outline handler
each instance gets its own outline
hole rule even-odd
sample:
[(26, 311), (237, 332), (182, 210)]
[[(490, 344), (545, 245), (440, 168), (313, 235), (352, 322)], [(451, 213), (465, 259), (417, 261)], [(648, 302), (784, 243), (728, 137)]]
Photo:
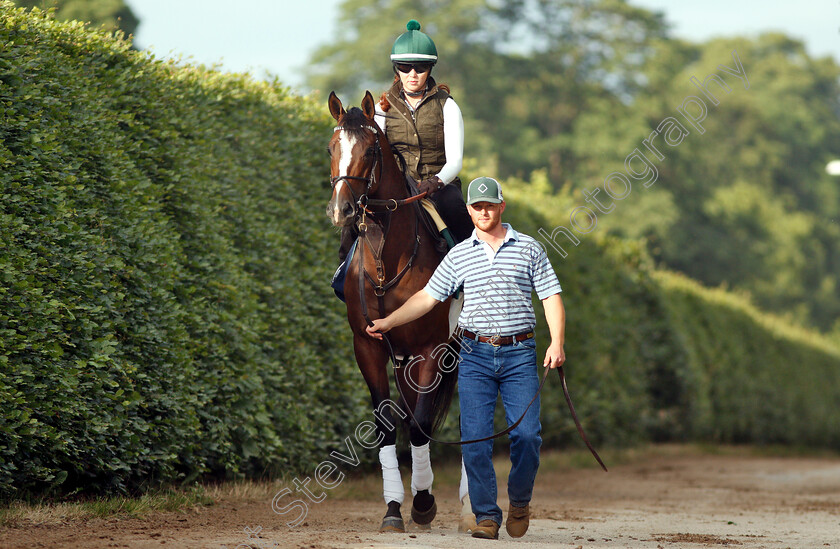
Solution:
[[(459, 322), (463, 337), (458, 379), (461, 416), (462, 441), (492, 436), (496, 398), (500, 392), (509, 426), (525, 413), (521, 423), (511, 431), (511, 469), (508, 481), (509, 506), (506, 529), (511, 537), (522, 537), (528, 529), (530, 513), (529, 506), (539, 462), (540, 437), (539, 396), (526, 414), (525, 409), (538, 390), (539, 381), (536, 369), (535, 315), (530, 296), (534, 289), (542, 302), (552, 339), (543, 362), (544, 367), (555, 368), (565, 363), (564, 341), (565, 311), (560, 295), (561, 287), (543, 248), (535, 239), (516, 231), (500, 219), (505, 207), (500, 183), (493, 178), (481, 177), (470, 182), (467, 193), (468, 210), (475, 228), (471, 236), (450, 250), (426, 286), (390, 315), (374, 321), (367, 331), (373, 337), (381, 339), (384, 332), (423, 316), (439, 302), (444, 301), (464, 284), (464, 303)], [(470, 499), (477, 523), (471, 536), (497, 540), (503, 513), (497, 503), (496, 477), (492, 461), (492, 440), (462, 446), (468, 479)]]

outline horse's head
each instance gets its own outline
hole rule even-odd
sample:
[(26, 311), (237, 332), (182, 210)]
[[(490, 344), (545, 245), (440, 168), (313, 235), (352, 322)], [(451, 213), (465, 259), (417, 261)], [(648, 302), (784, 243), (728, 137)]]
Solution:
[(374, 119), (375, 113), (374, 99), (368, 90), (361, 104), (361, 109), (355, 107), (346, 112), (335, 93), (331, 92), (328, 103), (330, 112), (338, 123), (327, 148), (331, 158), (331, 182), (333, 190), (327, 209), (327, 215), (336, 226), (352, 225), (361, 199), (364, 204), (365, 197), (375, 192), (379, 184), (376, 165), (380, 163), (380, 175), (381, 169), (382, 153), (378, 139), (379, 133)]

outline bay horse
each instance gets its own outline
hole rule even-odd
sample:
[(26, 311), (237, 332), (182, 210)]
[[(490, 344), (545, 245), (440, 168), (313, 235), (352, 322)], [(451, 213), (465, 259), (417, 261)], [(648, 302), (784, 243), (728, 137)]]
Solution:
[[(383, 489), (387, 510), (379, 531), (405, 532), (405, 528), (400, 509), (404, 494), (396, 453), (396, 430), (392, 412), (398, 414), (408, 425), (412, 457), (412, 520), (418, 525), (428, 525), (434, 519), (437, 507), (431, 489), (433, 477), (429, 457), (429, 435), (445, 419), (457, 378), (457, 344), (452, 340), (449, 316), (449, 300), (414, 322), (395, 328), (388, 333), (391, 342), (371, 338), (365, 331), (371, 318), (381, 318), (393, 311), (425, 286), (441, 259), (429, 231), (420, 220), (419, 206), (410, 195), (405, 176), (398, 165), (388, 140), (375, 121), (374, 98), (368, 90), (359, 108), (345, 109), (334, 92), (329, 95), (329, 111), (337, 123), (329, 143), (332, 194), (326, 213), (336, 227), (355, 227), (359, 234), (345, 280), (347, 318), (352, 331), (355, 358), (370, 392), (379, 444), (379, 457), (383, 472)], [(399, 396), (399, 406), (390, 400), (389, 359), (395, 360), (394, 374)]]

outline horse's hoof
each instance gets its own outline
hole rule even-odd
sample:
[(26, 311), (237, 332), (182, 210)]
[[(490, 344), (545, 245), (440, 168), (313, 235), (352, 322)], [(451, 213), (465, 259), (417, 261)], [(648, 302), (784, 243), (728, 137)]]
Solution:
[(458, 529), (459, 533), (472, 533), (476, 525), (475, 514), (469, 513), (461, 516)]
[(405, 533), (405, 525), (403, 520), (401, 517), (389, 516), (385, 516), (379, 530), (380, 533)]
[(412, 504), (411, 514), (411, 518), (413, 522), (419, 525), (427, 525), (432, 522), (436, 515), (437, 507), (436, 502), (433, 502), (431, 507), (425, 511), (420, 511)]

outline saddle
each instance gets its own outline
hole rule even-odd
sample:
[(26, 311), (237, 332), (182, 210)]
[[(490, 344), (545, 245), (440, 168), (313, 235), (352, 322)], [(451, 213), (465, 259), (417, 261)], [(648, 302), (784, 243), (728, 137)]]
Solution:
[[(443, 219), (440, 215), (433, 201), (427, 198), (419, 200), (422, 207), (418, 207), (419, 218), (432, 236), (435, 248), (442, 257), (453, 247), (455, 246), (455, 242), (450, 230)], [(418, 182), (410, 175), (406, 173), (405, 177), (410, 196), (415, 196), (419, 193), (417, 189)]]

